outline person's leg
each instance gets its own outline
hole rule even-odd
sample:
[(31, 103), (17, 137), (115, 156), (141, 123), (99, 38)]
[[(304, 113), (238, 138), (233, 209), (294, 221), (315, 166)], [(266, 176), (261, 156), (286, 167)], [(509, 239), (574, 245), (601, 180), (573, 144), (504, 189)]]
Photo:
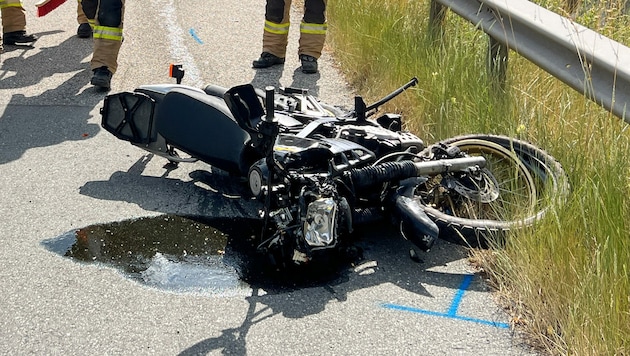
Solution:
[(80, 38), (88, 38), (92, 36), (92, 28), (86, 15), (83, 10), (81, 0), (77, 0), (77, 22), (79, 25), (77, 31), (77, 36)]
[(12, 45), (30, 44), (36, 41), (37, 37), (33, 35), (26, 35), (26, 13), (24, 8), (23, 8), (21, 0), (0, 0), (0, 8), (2, 20), (3, 33), (2, 40), (3, 44)]
[(265, 22), (263, 36), (263, 51), (260, 58), (252, 63), (254, 68), (264, 68), (284, 63), (285, 59), (290, 24), (289, 19), (291, 0), (267, 0), (265, 12)]
[(93, 32), (94, 44), (94, 50), (91, 62), (91, 68), (94, 72), (91, 82), (93, 85), (108, 89), (110, 88), (111, 80), (112, 75), (116, 72), (118, 65), (117, 59), (122, 44), (123, 36), (124, 0), (99, 0), (98, 4)]
[(298, 54), (302, 64), (302, 71), (306, 73), (316, 73), (318, 69), (317, 66), (317, 60), (321, 55), (326, 36), (327, 26), (325, 17), (327, 0), (305, 0), (305, 5), (304, 16), (300, 26), (300, 36)]

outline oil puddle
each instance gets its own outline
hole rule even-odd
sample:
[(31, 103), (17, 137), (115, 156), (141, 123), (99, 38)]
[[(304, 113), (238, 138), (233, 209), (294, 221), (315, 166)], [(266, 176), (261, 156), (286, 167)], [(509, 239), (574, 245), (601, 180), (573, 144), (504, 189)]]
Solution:
[(188, 217), (173, 215), (163, 215), (98, 225), (93, 225), (66, 233), (56, 238), (44, 241), (43, 245), (49, 250), (78, 262), (109, 266), (118, 269), (123, 275), (144, 285), (171, 292), (209, 295), (248, 295), (252, 292), (247, 280), (258, 261), (252, 243), (262, 230), (262, 222), (254, 219), (238, 218), (224, 218)]

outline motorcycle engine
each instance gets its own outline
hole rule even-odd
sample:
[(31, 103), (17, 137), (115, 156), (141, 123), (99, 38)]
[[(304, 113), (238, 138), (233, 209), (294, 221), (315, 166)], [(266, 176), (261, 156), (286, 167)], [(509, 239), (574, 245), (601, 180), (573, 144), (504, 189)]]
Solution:
[(313, 179), (301, 192), (296, 207), (296, 215), (300, 222), (295, 232), (296, 242), (293, 254), (294, 263), (301, 263), (308, 262), (315, 254), (336, 248), (343, 242), (343, 238), (352, 231), (352, 216), (350, 207), (346, 200), (337, 193), (335, 184), (330, 179)]
[(374, 125), (345, 125), (341, 127), (338, 137), (354, 142), (373, 152), (378, 158), (393, 152), (400, 152), (408, 150), (414, 153), (422, 151), (425, 147), (424, 142), (418, 137), (410, 132), (398, 131), (392, 131), (383, 127)]
[[(345, 236), (352, 231), (352, 215), (350, 207), (346, 199), (338, 194), (336, 184), (334, 180), (335, 172), (340, 172), (364, 165), (375, 160), (374, 154), (360, 145), (343, 139), (327, 138), (314, 139), (280, 134), (274, 147), (274, 157), (281, 172), (275, 172), (272, 179), (272, 185), (268, 183), (269, 170), (265, 160), (260, 160), (250, 171), (250, 186), (253, 194), (258, 193), (259, 200), (267, 202), (268, 217), (272, 219), (279, 233), (277, 246), (282, 246), (284, 256), (291, 256), (292, 261), (297, 264), (307, 263), (317, 254), (336, 249)], [(270, 186), (272, 192), (267, 197)]]
[[(274, 156), (276, 161), (280, 163), (285, 171), (291, 171), (306, 174), (329, 174), (331, 169), (340, 172), (359, 167), (364, 166), (376, 160), (376, 155), (364, 146), (343, 138), (334, 138), (318, 137), (317, 139), (301, 137), (293, 135), (288, 135), (280, 134), (277, 139), (274, 149)], [(260, 160), (259, 164), (264, 164), (264, 160)]]
[(345, 238), (352, 230), (352, 210), (349, 203), (337, 190), (337, 179), (343, 173), (352, 169), (365, 167), (375, 162), (380, 157), (393, 152), (420, 152), (424, 147), (423, 141), (413, 134), (388, 130), (373, 122), (360, 125), (341, 125), (334, 135), (323, 134), (320, 126), (317, 132), (311, 131), (309, 135), (279, 134), (276, 139), (274, 147), (274, 168), (270, 170), (265, 159), (261, 160), (250, 169), (250, 186), (253, 195), (266, 202), (266, 212), (273, 221), (277, 232), (269, 241), (269, 251), (274, 246), (282, 251), (281, 255), (288, 257), (296, 264), (308, 263), (318, 254), (324, 254), (339, 248), (345, 242)]

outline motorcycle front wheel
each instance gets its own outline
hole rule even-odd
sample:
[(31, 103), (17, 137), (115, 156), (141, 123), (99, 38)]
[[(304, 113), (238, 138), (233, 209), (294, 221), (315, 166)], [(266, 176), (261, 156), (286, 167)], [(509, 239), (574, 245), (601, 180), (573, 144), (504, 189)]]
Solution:
[(552, 205), (563, 202), (569, 190), (566, 174), (559, 163), (550, 155), (538, 147), (523, 141), (504, 136), (490, 135), (467, 135), (444, 140), (442, 143), (459, 148), (462, 152), (472, 156), (483, 156), (487, 162), (487, 166), (475, 174), (446, 175), (432, 178), (427, 184), (435, 184), (421, 199), (425, 207), (425, 212), (439, 225), (441, 238), (454, 242), (468, 245), (487, 247), (490, 239), (500, 238), (507, 231), (531, 225), (543, 218)]

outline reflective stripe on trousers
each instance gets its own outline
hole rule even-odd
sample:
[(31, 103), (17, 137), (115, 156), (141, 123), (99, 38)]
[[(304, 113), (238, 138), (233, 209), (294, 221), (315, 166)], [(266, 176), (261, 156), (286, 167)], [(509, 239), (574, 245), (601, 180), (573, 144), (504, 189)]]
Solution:
[(21, 0), (0, 0), (0, 9), (1, 13), (2, 29), (3, 33), (13, 32), (18, 31), (24, 31), (26, 28), (26, 17), (24, 8), (23, 8)]
[(90, 66), (92, 70), (104, 66), (108, 68), (110, 72), (115, 73), (118, 65), (117, 59), (123, 40), (123, 36), (124, 0), (81, 0), (83, 10), (93, 28), (93, 33), (94, 49)]
[[(286, 57), (286, 52), (290, 23), (290, 15), (291, 0), (267, 0), (265, 18), (265, 22), (263, 36), (263, 52), (268, 52), (282, 58)], [(325, 19), (325, 13), (327, 0), (306, 0), (305, 2), (303, 19), (300, 28), (300, 34), (298, 55), (304, 54), (319, 58), (324, 45), (327, 27)]]

